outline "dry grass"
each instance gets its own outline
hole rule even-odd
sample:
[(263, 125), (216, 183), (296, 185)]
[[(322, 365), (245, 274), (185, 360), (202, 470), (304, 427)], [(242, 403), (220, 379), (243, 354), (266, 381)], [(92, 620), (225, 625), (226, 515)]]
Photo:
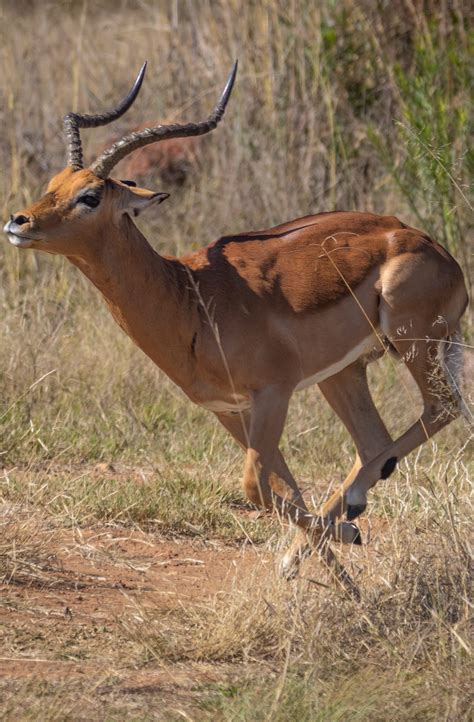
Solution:
[(346, 719), (349, 714), (360, 720), (399, 719), (469, 719), (473, 678), (469, 661), (472, 654), (472, 561), (467, 544), (473, 509), (464, 509), (470, 522), (455, 520), (432, 499), (429, 518), (437, 517), (437, 523), (422, 522), (423, 514), (410, 514), (411, 525), (394, 520), (375, 541), (369, 554), (357, 550), (347, 555), (347, 561), (358, 574), (362, 597), (359, 603), (324, 586), (307, 563), (299, 582), (288, 585), (273, 575), (266, 566), (264, 576), (258, 567), (250, 578), (207, 603), (192, 607), (184, 606), (170, 612), (136, 609), (124, 622), (126, 634), (141, 645), (145, 660), (161, 663), (212, 660), (217, 663), (260, 664), (261, 670), (257, 678), (250, 674), (246, 683), (223, 690), (209, 705), (218, 720), (249, 719)]
[[(359, 603), (341, 596), (314, 559), (305, 563), (300, 581), (287, 585), (276, 577), (270, 558), (288, 541), (274, 520), (250, 518), (238, 486), (241, 454), (205, 411), (192, 406), (114, 326), (96, 292), (63, 259), (34, 256), (3, 244), (0, 251), (0, 580), (4, 597), (0, 606), (1, 673), (0, 710), (1, 719), (384, 720), (468, 720), (472, 703), (472, 450), (469, 427), (460, 419), (402, 463), (394, 476), (371, 493), (368, 518), (370, 545), (342, 555), (363, 592)], [(51, 175), (65, 164), (60, 120), (66, 111), (103, 109), (120, 95), (145, 57), (150, 65), (140, 99), (116, 130), (151, 120), (200, 117), (210, 108), (235, 56), (240, 60), (238, 81), (223, 126), (202, 144), (199, 166), (161, 209), (143, 221), (143, 230), (157, 249), (177, 254), (234, 231), (268, 226), (299, 215), (337, 207), (374, 210), (426, 228), (449, 247), (472, 277), (472, 229), (469, 225), (472, 121), (468, 101), (472, 76), (472, 7), (462, 0), (445, 3), (398, 0), (387, 7), (370, 2), (204, 2), (125, 0), (121, 3), (3, 1), (0, 5), (0, 163), (0, 205), (4, 217), (37, 197)], [(290, 465), (315, 509), (352, 464), (354, 445), (314, 388), (294, 398), (282, 443)], [(197, 600), (161, 606), (159, 584), (146, 594), (142, 588), (160, 566), (151, 555), (133, 592), (121, 585), (123, 570), (141, 568), (130, 538), (146, 529), (146, 549), (172, 536), (184, 544), (205, 543), (228, 554), (243, 546), (230, 589), (213, 588)], [(400, 434), (418, 414), (419, 399), (408, 376), (387, 358), (371, 371), (371, 387), (391, 434)], [(95, 576), (110, 574), (114, 608), (101, 608), (102, 588), (88, 584), (78, 607), (93, 598), (99, 606), (72, 620), (63, 611), (80, 578), (70, 560), (92, 563)], [(102, 149), (108, 130), (83, 132), (87, 159)], [(244, 549), (253, 545), (261, 562), (248, 565)], [(463, 329), (467, 347), (473, 331), (468, 318)], [(169, 191), (152, 172), (149, 183)]]
[(49, 544), (53, 534), (39, 514), (29, 515), (25, 509), (18, 505), (3, 504), (0, 510), (0, 584), (30, 584), (33, 580), (37, 582), (49, 581), (49, 577), (44, 574), (44, 570), (50, 571), (55, 565), (55, 559), (49, 554)]

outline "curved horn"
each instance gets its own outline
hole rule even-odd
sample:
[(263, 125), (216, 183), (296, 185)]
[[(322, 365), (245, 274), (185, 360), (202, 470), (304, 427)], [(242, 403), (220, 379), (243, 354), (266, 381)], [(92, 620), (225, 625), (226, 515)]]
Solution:
[(166, 139), (181, 137), (202, 135), (209, 132), (215, 128), (223, 116), (234, 84), (239, 61), (235, 61), (217, 105), (207, 119), (199, 123), (164, 125), (148, 128), (138, 132), (133, 132), (125, 136), (103, 152), (99, 158), (91, 165), (91, 170), (100, 178), (107, 178), (114, 166), (129, 153), (143, 146)]
[(85, 114), (68, 113), (64, 118), (63, 125), (66, 138), (68, 155), (68, 163), (75, 171), (83, 168), (82, 146), (80, 136), (80, 128), (85, 128), (96, 127), (110, 123), (121, 116), (128, 110), (135, 100), (140, 90), (148, 63), (144, 62), (130, 91), (115, 108), (110, 111), (100, 114), (91, 115)]

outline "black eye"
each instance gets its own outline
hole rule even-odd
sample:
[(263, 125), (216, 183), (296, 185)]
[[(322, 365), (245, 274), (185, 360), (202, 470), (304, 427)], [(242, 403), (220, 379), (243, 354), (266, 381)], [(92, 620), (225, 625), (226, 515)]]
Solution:
[(80, 197), (77, 201), (77, 203), (81, 203), (86, 205), (91, 208), (94, 208), (98, 206), (100, 202), (100, 198), (98, 196), (94, 195), (85, 195)]

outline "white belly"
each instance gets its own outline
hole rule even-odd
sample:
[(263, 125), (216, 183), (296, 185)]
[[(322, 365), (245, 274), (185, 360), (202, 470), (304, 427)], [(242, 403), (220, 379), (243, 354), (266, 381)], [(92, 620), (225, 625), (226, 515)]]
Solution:
[(314, 384), (319, 383), (339, 372), (362, 356), (374, 349), (377, 345), (377, 338), (375, 334), (370, 334), (340, 359), (334, 363), (311, 376), (304, 379), (296, 386), (295, 390), (300, 391)]
[(247, 397), (235, 394), (234, 397), (235, 401), (212, 400), (199, 404), (203, 407), (215, 413), (225, 414), (228, 413), (240, 413), (249, 409), (251, 405), (250, 399)]

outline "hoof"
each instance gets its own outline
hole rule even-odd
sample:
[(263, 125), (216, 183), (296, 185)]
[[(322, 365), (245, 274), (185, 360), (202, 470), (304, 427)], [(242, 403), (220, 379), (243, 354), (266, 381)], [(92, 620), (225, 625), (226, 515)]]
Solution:
[(278, 565), (278, 573), (280, 577), (284, 580), (288, 582), (293, 580), (297, 577), (299, 573), (299, 569), (300, 565), (299, 560), (293, 559), (290, 560), (283, 558)]
[(356, 526), (357, 532), (356, 530), (354, 538), (352, 542), (352, 543), (356, 545), (362, 546), (362, 537), (359, 529)]
[(358, 504), (354, 505), (348, 504), (347, 509), (346, 517), (348, 521), (352, 521), (359, 516), (365, 511), (367, 504)]
[(334, 541), (346, 544), (354, 544), (361, 545), (362, 543), (360, 532), (356, 524), (349, 522), (341, 522), (331, 527), (331, 536)]
[(299, 550), (295, 553), (290, 550), (283, 556), (278, 565), (278, 572), (280, 577), (287, 581), (291, 581), (298, 577), (301, 564), (303, 560), (310, 556), (311, 552), (311, 548), (308, 546)]

